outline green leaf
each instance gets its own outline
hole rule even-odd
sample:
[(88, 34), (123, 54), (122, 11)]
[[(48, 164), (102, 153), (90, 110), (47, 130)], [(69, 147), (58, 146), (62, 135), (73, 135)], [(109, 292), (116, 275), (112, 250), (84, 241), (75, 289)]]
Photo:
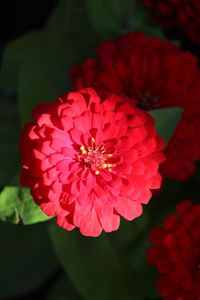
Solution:
[(15, 186), (6, 186), (0, 194), (0, 220), (12, 223), (17, 224), (21, 221), (26, 225), (49, 220), (50, 218), (43, 213), (40, 209), (34, 202), (31, 196), (28, 188), (19, 187)]
[(53, 85), (49, 80), (41, 66), (35, 62), (31, 61), (26, 63), (22, 66), (20, 70), (19, 81), (18, 93), (19, 97), (19, 107), (20, 117), (22, 124), (30, 120), (32, 111), (38, 104), (46, 102), (55, 101), (57, 94), (56, 89)]
[(6, 48), (3, 54), (1, 73), (1, 78), (2, 86), (3, 90), (7, 93), (14, 93), (17, 91), (18, 81), (18, 74), (20, 65), (29, 57), (34, 59), (39, 57), (41, 58), (45, 57), (45, 54), (48, 55), (48, 51), (52, 52), (52, 47), (49, 47), (49, 40), (47, 36), (41, 31), (33, 31), (11, 42)]
[[(50, 16), (46, 26), (47, 33), (55, 40), (70, 40), (73, 46), (73, 54), (76, 49), (76, 58), (71, 66), (75, 64), (82, 63), (84, 59), (95, 55), (95, 51), (97, 46), (103, 41), (107, 38), (107, 32), (99, 34), (93, 28), (88, 15), (87, 7), (84, 0), (60, 0), (56, 8)], [(65, 68), (65, 78), (67, 73)]]
[(36, 225), (27, 227), (20, 225), (15, 226), (0, 222), (1, 249), (0, 262), (0, 298), (5, 299), (18, 296), (31, 291), (40, 286), (50, 278), (58, 269), (58, 263), (52, 249), (46, 228), (43, 224)]
[(158, 294), (155, 288), (155, 284), (158, 276), (158, 274), (154, 268), (148, 264), (147, 259), (147, 251), (150, 246), (150, 244), (146, 235), (142, 237), (134, 243), (132, 244), (132, 248), (129, 255), (129, 259), (130, 263), (134, 269), (135, 271), (133, 280), (135, 289), (136, 289), (138, 294), (140, 295), (141, 299), (146, 299), (157, 298)]
[(47, 300), (79, 300), (83, 299), (77, 292), (73, 287), (69, 281), (68, 277), (66, 275), (62, 275), (55, 281), (53, 285), (50, 289), (48, 293)]
[(9, 98), (1, 97), (0, 100), (0, 104), (3, 109), (0, 110), (0, 167), (1, 165), (0, 172), (0, 185), (3, 186), (7, 184), (12, 176), (16, 172), (19, 167), (20, 163), (19, 163), (18, 144), (20, 132), (19, 127), (19, 121), (17, 107), (16, 102)]
[(55, 101), (58, 95), (65, 92), (69, 89), (70, 83), (67, 77), (68, 72), (74, 61), (75, 57), (73, 50), (69, 42), (65, 44), (58, 44), (53, 47), (54, 52), (52, 54), (51, 44), (48, 44), (50, 54), (49, 52), (47, 55), (48, 48), (45, 48), (45, 44), (40, 50), (44, 57), (40, 56), (31, 57), (20, 63), (18, 67), (18, 88), (17, 90), (19, 98), (19, 109), (21, 121), (22, 124), (27, 121), (31, 120), (31, 112), (37, 105), (41, 103)]
[(163, 138), (166, 143), (168, 143), (176, 128), (181, 118), (183, 109), (179, 108), (168, 108), (164, 109), (160, 109), (149, 111), (150, 115), (155, 119), (155, 126), (158, 132)]
[(119, 230), (112, 233), (109, 237), (112, 243), (116, 250), (123, 253), (126, 252), (130, 245), (136, 239), (142, 234), (146, 231), (149, 221), (149, 215), (147, 211), (144, 206), (142, 216), (132, 221), (131, 222), (123, 219), (121, 219), (120, 226)]
[(69, 80), (67, 80), (67, 73), (68, 67), (64, 64), (54, 64), (39, 63), (39, 61), (27, 61), (20, 69), (19, 79), (18, 94), (18, 100), (21, 124), (31, 120), (31, 113), (34, 108), (38, 105), (42, 103), (47, 103), (56, 100), (57, 96), (69, 90)]
[(71, 22), (71, 13), (73, 8), (73, 4), (74, 0), (61, 0), (53, 11), (48, 20), (46, 26), (48, 31), (52, 34), (55, 39), (62, 38), (66, 38), (71, 28), (70, 24)]
[(146, 8), (138, 1), (131, 1), (129, 5), (131, 6), (129, 10), (129, 25), (131, 30), (133, 31), (144, 32), (148, 37), (154, 36), (164, 39), (166, 38), (163, 31), (160, 27), (152, 26), (151, 26), (148, 18), (148, 14)]
[(84, 298), (89, 300), (112, 299), (123, 299), (125, 300), (138, 299), (132, 287), (133, 285), (132, 279), (133, 275), (131, 270), (125, 261), (118, 257), (109, 240), (108, 235), (104, 234), (97, 238), (82, 237), (78, 231), (68, 232), (53, 225), (50, 229), (52, 240), (57, 256), (64, 269), (79, 292)]
[[(40, 66), (44, 64), (48, 65), (59, 66), (63, 66), (65, 69), (65, 78), (67, 78), (68, 67), (74, 62), (76, 56), (75, 53), (75, 49), (72, 49), (72, 45), (68, 40), (64, 39), (56, 39), (52, 37), (47, 30), (42, 30), (40, 31), (33, 31), (26, 34), (10, 43), (6, 48), (3, 54), (1, 73), (1, 80), (3, 91), (8, 94), (18, 93), (17, 92), (19, 81), (19, 74), (21, 66), (25, 64), (28, 61), (33, 63), (38, 63)], [(59, 77), (59, 73), (54, 74), (54, 78)], [(32, 88), (31, 92), (34, 90)]]
[(60, 0), (57, 6), (52, 13), (47, 21), (46, 28), (50, 34), (54, 39), (62, 39), (60, 40), (66, 39), (73, 38), (74, 35), (79, 34), (84, 31), (84, 32), (89, 34), (92, 29), (89, 21), (86, 6), (83, 0)]
[(94, 29), (98, 32), (120, 32), (122, 26), (122, 22), (124, 17), (124, 9), (127, 3), (127, 1), (119, 0), (98, 0), (94, 1), (90, 0), (86, 0), (86, 3), (89, 17)]
[(158, 278), (158, 274), (157, 272), (152, 266), (148, 265), (147, 261), (145, 261), (141, 268), (134, 274), (137, 274), (134, 279), (133, 279), (138, 292), (142, 300), (143, 299), (155, 299), (159, 298), (159, 295), (157, 291), (156, 290), (156, 282)]

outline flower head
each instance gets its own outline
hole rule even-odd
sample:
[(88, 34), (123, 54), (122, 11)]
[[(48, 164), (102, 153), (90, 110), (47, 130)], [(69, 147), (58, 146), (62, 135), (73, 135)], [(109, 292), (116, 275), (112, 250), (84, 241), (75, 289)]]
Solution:
[[(180, 180), (185, 180), (194, 172), (195, 166), (195, 161), (200, 158), (200, 129), (200, 116), (200, 108), (199, 104), (200, 96), (200, 73), (197, 66), (197, 60), (193, 55), (187, 52), (183, 52), (170, 42), (161, 40), (157, 38), (147, 38), (143, 33), (130, 33), (120, 38), (115, 42), (107, 42), (101, 45), (97, 50), (98, 55), (97, 59), (87, 59), (82, 66), (73, 68), (71, 74), (76, 88), (92, 86), (98, 91), (104, 90), (116, 93), (119, 95), (124, 94), (131, 99), (137, 107), (146, 110), (150, 110), (158, 108), (175, 107), (182, 107), (184, 111), (181, 121), (178, 127), (172, 137), (166, 151), (167, 160), (162, 167), (162, 173), (168, 177)], [(195, 131), (193, 123), (196, 127)]]
[(158, 168), (164, 157), (162, 150), (164, 145), (162, 140), (157, 134), (154, 128), (154, 122), (150, 115), (136, 108), (125, 98), (113, 95), (105, 95), (100, 98), (93, 89), (90, 88), (68, 93), (58, 98), (57, 102), (39, 106), (33, 113), (34, 122), (25, 125), (20, 146), (22, 157), (22, 165), (21, 184), (31, 187), (31, 193), (35, 201), (48, 216), (56, 215), (58, 224), (68, 230), (79, 227), (82, 234), (90, 236), (98, 236), (102, 230), (108, 232), (119, 229), (120, 215), (130, 221), (142, 214), (142, 204), (147, 204), (151, 196), (151, 189), (159, 189), (161, 182), (161, 177), (158, 172)]
[(199, 33), (200, 29), (200, 21), (199, 17), (200, 11), (200, 2), (196, 0), (143, 0), (144, 5), (150, 10), (151, 19), (153, 23), (165, 26), (177, 25), (185, 31), (189, 38), (195, 42), (200, 43), (200, 37)]
[(166, 219), (162, 228), (154, 228), (150, 235), (150, 239), (153, 245), (153, 246), (148, 252), (148, 259), (149, 263), (155, 266), (159, 273), (161, 274), (157, 282), (157, 289), (164, 298), (164, 299), (171, 300), (183, 299), (188, 300), (196, 300), (200, 299), (200, 241), (199, 237), (200, 231), (200, 204), (195, 205), (188, 201), (182, 201), (177, 207), (177, 216), (169, 215)]

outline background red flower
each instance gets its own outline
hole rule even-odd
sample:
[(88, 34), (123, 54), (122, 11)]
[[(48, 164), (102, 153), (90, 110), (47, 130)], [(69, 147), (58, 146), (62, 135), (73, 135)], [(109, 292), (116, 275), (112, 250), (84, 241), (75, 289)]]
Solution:
[(188, 201), (182, 201), (177, 207), (177, 216), (169, 215), (165, 220), (162, 228), (155, 228), (151, 231), (150, 240), (153, 244), (152, 248), (148, 250), (148, 260), (150, 264), (154, 265), (160, 274), (160, 276), (157, 282), (157, 288), (160, 293), (165, 299), (170, 300), (184, 299), (185, 300), (196, 300), (200, 299), (200, 241), (199, 237), (200, 229), (200, 204), (195, 205)]
[(152, 22), (159, 25), (166, 26), (177, 25), (183, 29), (189, 37), (195, 42), (200, 43), (200, 2), (195, 0), (142, 0), (143, 3), (149, 10)]
[[(132, 99), (137, 106), (145, 110), (169, 107), (182, 107), (184, 111), (180, 124), (171, 139), (166, 151), (167, 159), (162, 168), (162, 172), (169, 177), (180, 180), (185, 180), (194, 172), (195, 166), (195, 161), (199, 159), (200, 155), (199, 145), (200, 131), (199, 121), (200, 111), (199, 107), (200, 93), (200, 73), (197, 66), (197, 60), (193, 55), (188, 52), (182, 52), (176, 46), (169, 42), (155, 38), (147, 38), (143, 33), (128, 34), (120, 38), (115, 42), (110, 41), (103, 44), (97, 49), (97, 59), (90, 58), (85, 61), (82, 66), (73, 67), (71, 73), (76, 89), (86, 86), (92, 86), (99, 91), (105, 90), (119, 94), (124, 94)], [(193, 124), (197, 127), (194, 129)]]

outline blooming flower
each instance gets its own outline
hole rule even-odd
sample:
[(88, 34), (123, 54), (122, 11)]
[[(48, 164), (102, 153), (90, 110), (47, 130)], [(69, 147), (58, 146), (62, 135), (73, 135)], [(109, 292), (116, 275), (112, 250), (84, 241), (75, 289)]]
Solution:
[(200, 20), (199, 16), (200, 12), (200, 2), (196, 0), (142, 0), (145, 6), (149, 9), (152, 21), (157, 24), (165, 26), (177, 25), (182, 28), (191, 39), (195, 42), (200, 43), (200, 37), (199, 33), (200, 29)]
[(58, 98), (56, 102), (39, 106), (33, 113), (34, 122), (25, 125), (20, 146), (20, 151), (22, 155), (22, 165), (21, 184), (31, 187), (31, 193), (35, 201), (48, 216), (57, 215), (57, 224), (68, 230), (78, 227), (83, 235), (92, 236), (97, 236), (103, 231), (108, 232), (119, 229), (120, 215), (130, 221), (142, 214), (142, 204), (147, 204), (151, 196), (151, 189), (159, 189), (161, 182), (161, 177), (158, 171), (159, 164), (165, 158), (162, 152), (163, 142), (154, 129), (154, 122), (150, 115), (134, 106), (126, 99), (112, 94), (99, 97), (93, 89), (89, 88), (74, 92), (68, 93)]
[(200, 204), (195, 205), (188, 201), (182, 201), (177, 207), (177, 216), (169, 215), (165, 220), (162, 228), (154, 228), (151, 232), (150, 237), (153, 247), (148, 252), (148, 260), (150, 264), (154, 265), (161, 274), (157, 282), (157, 288), (161, 295), (167, 300), (200, 300), (200, 241), (199, 237), (200, 231)]
[(123, 94), (131, 98), (135, 105), (145, 110), (169, 107), (182, 107), (184, 111), (181, 121), (166, 150), (167, 159), (162, 168), (162, 173), (171, 178), (179, 180), (185, 180), (194, 172), (195, 166), (195, 161), (200, 158), (200, 129), (200, 112), (199, 102), (200, 98), (200, 73), (197, 66), (197, 60), (193, 55), (187, 52), (183, 52), (170, 42), (161, 40), (157, 38), (147, 38), (143, 33), (128, 34), (120, 38), (115, 42), (107, 42), (101, 45), (97, 50), (98, 55), (97, 59), (86, 59), (82, 66), (77, 66), (72, 69), (71, 74), (76, 88), (92, 86), (99, 91), (103, 89), (120, 95)]

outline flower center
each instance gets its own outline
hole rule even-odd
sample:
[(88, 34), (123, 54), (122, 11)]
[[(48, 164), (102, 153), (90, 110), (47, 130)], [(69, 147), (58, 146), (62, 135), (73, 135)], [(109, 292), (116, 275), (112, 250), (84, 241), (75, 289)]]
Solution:
[(91, 141), (91, 146), (84, 147), (86, 146), (82, 145), (80, 148), (80, 154), (78, 157), (85, 167), (89, 168), (94, 171), (96, 175), (100, 175), (101, 170), (105, 169), (111, 172), (113, 167), (117, 166), (114, 162), (114, 164), (108, 161), (112, 158), (113, 154), (111, 153), (106, 153), (106, 149), (103, 145), (99, 147), (95, 145), (95, 140), (92, 136)]
[(139, 96), (139, 98), (136, 103), (138, 107), (142, 109), (147, 111), (154, 108), (156, 103), (157, 103), (157, 98), (153, 97), (150, 93), (150, 92), (147, 91), (143, 93)]

